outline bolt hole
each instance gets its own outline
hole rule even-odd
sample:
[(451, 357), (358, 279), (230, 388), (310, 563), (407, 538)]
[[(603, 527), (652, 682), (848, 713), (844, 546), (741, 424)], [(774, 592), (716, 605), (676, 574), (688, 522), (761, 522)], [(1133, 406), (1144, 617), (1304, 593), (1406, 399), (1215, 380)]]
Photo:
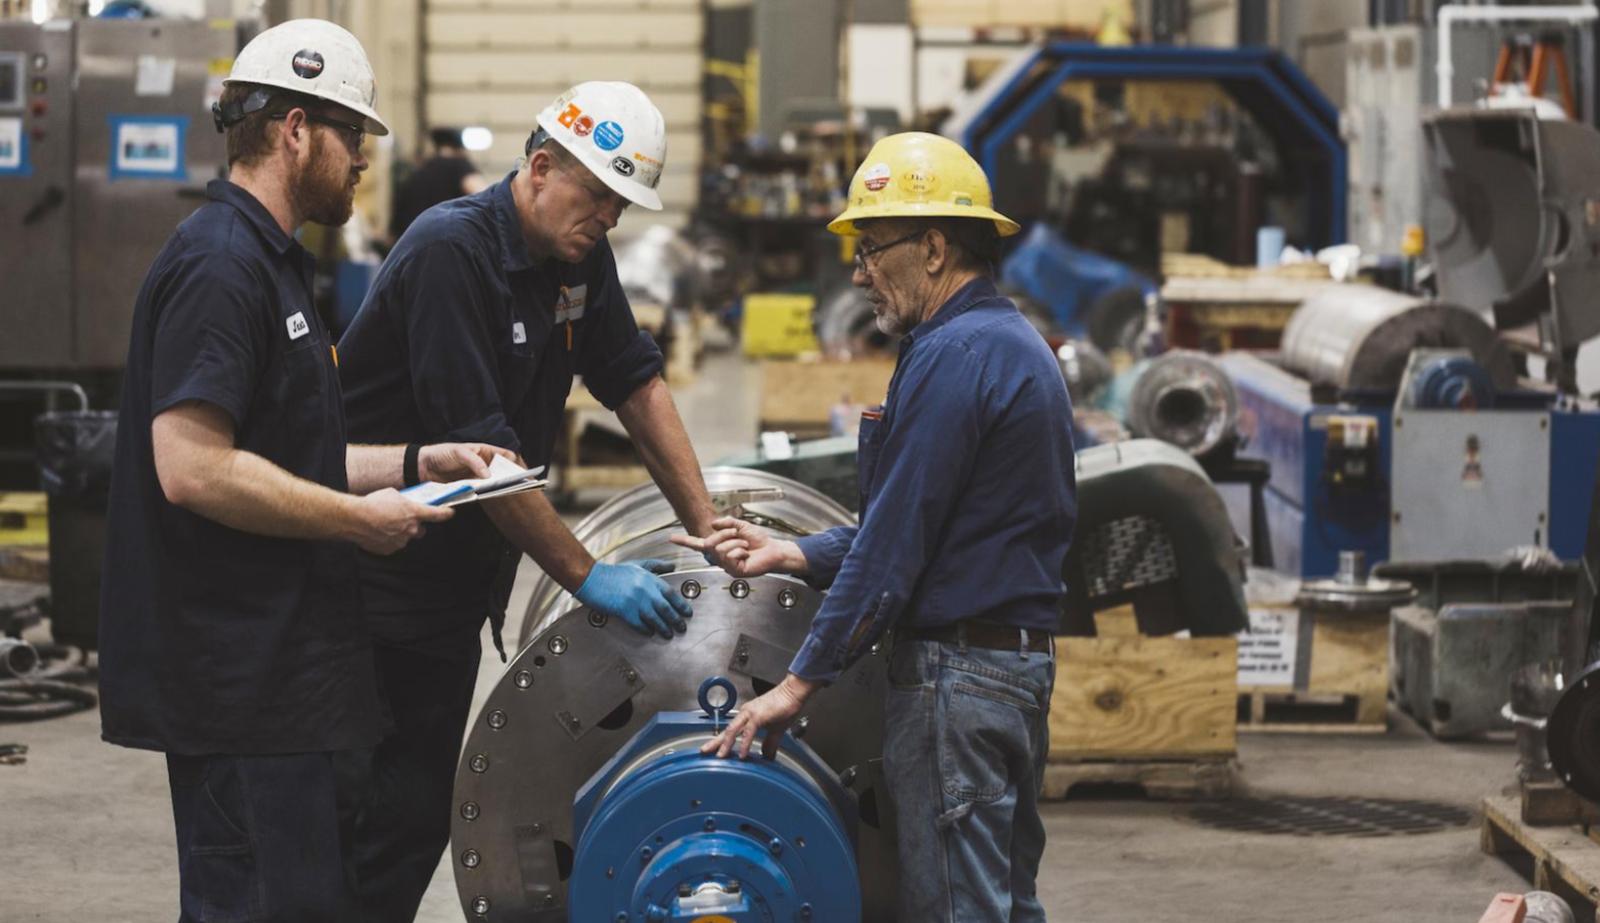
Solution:
[(534, 658), (534, 663), (535, 667), (544, 667), (546, 664), (546, 658), (541, 655)]

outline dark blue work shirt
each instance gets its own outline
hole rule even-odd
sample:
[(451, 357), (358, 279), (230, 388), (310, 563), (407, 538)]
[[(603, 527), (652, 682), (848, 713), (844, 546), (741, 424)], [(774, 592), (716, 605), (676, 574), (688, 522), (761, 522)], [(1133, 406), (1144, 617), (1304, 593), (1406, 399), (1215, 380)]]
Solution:
[(858, 461), (862, 497), (860, 527), (840, 527), (799, 540), (812, 581), (831, 587), (790, 670), (801, 678), (829, 682), (895, 624), (934, 627), (974, 618), (1053, 633), (1065, 588), (1061, 570), (1077, 515), (1070, 400), (1055, 357), (1037, 332), (987, 278), (966, 284), (931, 317), (904, 337), (884, 405), (863, 414)]
[[(652, 339), (638, 328), (620, 284), (610, 245), (602, 239), (580, 263), (533, 260), (526, 245), (511, 188), (513, 173), (489, 189), (430, 208), (410, 226), (385, 261), (364, 304), (338, 346), (351, 438), (356, 443), (484, 442), (514, 450), (532, 467), (548, 465), (575, 374), (607, 408), (614, 409), (663, 369), (662, 356)], [(391, 557), (360, 555), (363, 596), (376, 632), (393, 640), (449, 628), (452, 622), (476, 627), (505, 602), (492, 591), (508, 544), (479, 508), (468, 505), (448, 522), (430, 525), (425, 536)]]
[(311, 752), (370, 746), (387, 730), (387, 716), (378, 698), (369, 638), (350, 573), (356, 564), (354, 547), (346, 543), (275, 538), (237, 530), (168, 502), (156, 475), (151, 428), (154, 417), (184, 402), (200, 401), (225, 411), (233, 423), (236, 445), (300, 477), (339, 491), (347, 490), (345, 427), (330, 339), (311, 305), (312, 258), (250, 193), (224, 180), (209, 184), (206, 203), (182, 223), (158, 256), (136, 297), (111, 487), (99, 634), (103, 737), (114, 743), (184, 754)]

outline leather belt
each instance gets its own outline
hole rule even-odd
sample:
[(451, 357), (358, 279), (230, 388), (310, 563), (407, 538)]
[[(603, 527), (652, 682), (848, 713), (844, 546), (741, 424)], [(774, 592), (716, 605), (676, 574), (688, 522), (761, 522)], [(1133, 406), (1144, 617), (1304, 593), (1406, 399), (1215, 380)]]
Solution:
[[(910, 640), (922, 640), (956, 644), (962, 643), (961, 635), (963, 628), (966, 646), (984, 649), (1018, 651), (1022, 649), (1022, 628), (985, 621), (970, 620), (946, 625), (928, 627), (904, 626), (897, 629), (897, 637)], [(1032, 652), (1049, 652), (1052, 642), (1052, 633), (1041, 629), (1028, 629), (1026, 649)]]

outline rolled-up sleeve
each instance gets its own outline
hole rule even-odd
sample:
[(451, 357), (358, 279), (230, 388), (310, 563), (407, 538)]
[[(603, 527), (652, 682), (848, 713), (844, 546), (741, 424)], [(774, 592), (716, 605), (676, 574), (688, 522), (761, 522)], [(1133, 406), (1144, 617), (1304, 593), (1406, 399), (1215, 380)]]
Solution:
[[(885, 428), (862, 522), (837, 569), (830, 590), (814, 618), (809, 635), (790, 666), (790, 672), (810, 681), (831, 682), (894, 624), (911, 597), (929, 561), (935, 556), (953, 511), (971, 474), (983, 433), (986, 401), (993, 391), (978, 356), (961, 344), (943, 344), (907, 354), (881, 425)], [(814, 535), (811, 544), (825, 563), (831, 541)]]
[(414, 399), (425, 431), (444, 441), (482, 442), (521, 452), (521, 443), (505, 412), (496, 373), (498, 366), (488, 326), (486, 304), (490, 296), (485, 280), (493, 276), (487, 267), (476, 266), (476, 257), (465, 248), (443, 241), (429, 244), (410, 258), (403, 283), (406, 296), (395, 303), (403, 315)]
[(664, 363), (661, 351), (651, 336), (639, 328), (618, 277), (614, 256), (607, 242), (602, 241), (597, 250), (599, 286), (587, 294), (586, 331), (576, 366), (584, 385), (599, 402), (610, 410), (616, 410), (644, 383), (662, 374)]

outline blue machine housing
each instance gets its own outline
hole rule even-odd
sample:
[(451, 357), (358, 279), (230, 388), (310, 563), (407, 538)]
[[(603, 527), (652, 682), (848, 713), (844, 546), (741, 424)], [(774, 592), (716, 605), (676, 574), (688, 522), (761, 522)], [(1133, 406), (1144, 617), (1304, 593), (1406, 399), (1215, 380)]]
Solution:
[[(1238, 389), (1243, 453), (1268, 460), (1272, 472), (1264, 496), (1275, 570), (1311, 578), (1335, 574), (1340, 550), (1361, 550), (1372, 565), (1390, 559), (1390, 533), (1394, 392), (1344, 393), (1336, 403), (1317, 403), (1306, 381), (1253, 356), (1226, 354), (1217, 358)], [(1552, 406), (1545, 395), (1499, 394), (1494, 397), (1495, 408), (1548, 414), (1551, 431), (1548, 548), (1564, 561), (1582, 558), (1586, 539), (1587, 517), (1600, 457), (1600, 414)], [(1352, 416), (1369, 417), (1374, 421), (1377, 444), (1375, 475), (1368, 483), (1355, 487), (1333, 484), (1328, 471), (1329, 419)], [(1250, 522), (1237, 496), (1226, 497), (1237, 529)]]
[(728, 921), (732, 923), (860, 920), (861, 894), (855, 855), (854, 798), (838, 781), (835, 772), (804, 743), (786, 736), (775, 760), (702, 757), (698, 747), (718, 728), (709, 714), (690, 712), (659, 713), (579, 790), (574, 805), (574, 829), (579, 835), (569, 887), (570, 919), (586, 921)]
[(1002, 282), (1021, 291), (1048, 307), (1063, 332), (1071, 336), (1083, 336), (1086, 331), (1086, 312), (1101, 298), (1119, 289), (1133, 289), (1143, 294), (1159, 291), (1154, 283), (1123, 263), (1070, 244), (1057, 230), (1040, 221), (1032, 226), (1003, 261), (1001, 273)]

